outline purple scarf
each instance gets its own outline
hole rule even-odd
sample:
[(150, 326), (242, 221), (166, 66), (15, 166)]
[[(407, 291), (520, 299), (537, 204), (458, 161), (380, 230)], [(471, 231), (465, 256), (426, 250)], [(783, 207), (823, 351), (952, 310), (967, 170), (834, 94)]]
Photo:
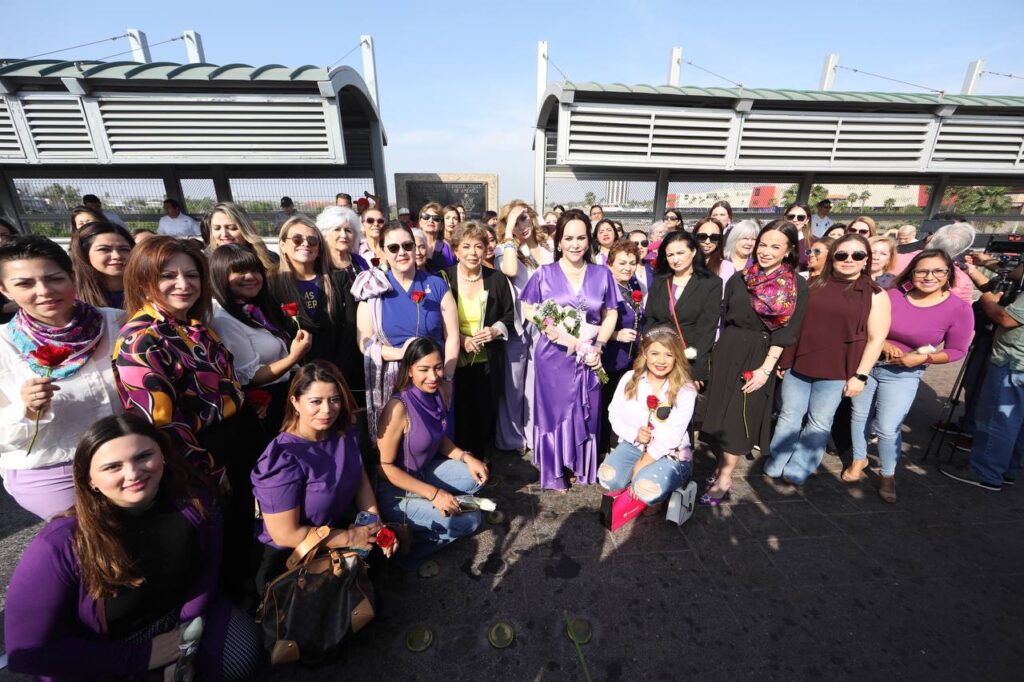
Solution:
[[(64, 327), (58, 328), (45, 325), (29, 316), (23, 309), (19, 309), (15, 316), (8, 323), (8, 330), (11, 338), (16, 347), (33, 372), (42, 377), (50, 376), (57, 379), (67, 378), (76, 373), (87, 361), (98, 344), (103, 332), (103, 315), (94, 307), (84, 302), (75, 300), (72, 319), (70, 323)], [(66, 361), (58, 367), (49, 369), (40, 365), (30, 353), (43, 345), (71, 348), (71, 354)]]
[(269, 321), (260, 307), (253, 303), (243, 301), (239, 299), (237, 302), (244, 315), (258, 326), (264, 329), (276, 337), (282, 339), (287, 347), (291, 341), (287, 335), (275, 325)]
[(410, 427), (404, 437), (404, 463), (406, 471), (414, 474), (421, 470), (436, 454), (441, 441), (444, 437), (447, 427), (447, 410), (441, 397), (440, 391), (428, 394), (411, 384), (396, 395), (405, 405)]
[(750, 296), (751, 306), (769, 330), (773, 331), (786, 325), (794, 314), (796, 307), (797, 292), (794, 272), (789, 265), (783, 264), (773, 273), (767, 275), (756, 262), (743, 271), (743, 276)]

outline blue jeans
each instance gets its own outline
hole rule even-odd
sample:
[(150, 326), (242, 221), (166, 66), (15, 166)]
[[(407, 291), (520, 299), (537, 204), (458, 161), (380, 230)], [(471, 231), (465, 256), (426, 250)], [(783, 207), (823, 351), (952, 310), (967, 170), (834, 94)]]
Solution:
[(662, 457), (642, 468), (631, 481), (633, 467), (643, 454), (641, 449), (628, 442), (620, 442), (608, 455), (598, 471), (599, 484), (607, 490), (616, 491), (624, 489), (631, 483), (637, 498), (650, 506), (664, 501), (675, 489), (689, 482), (693, 463), (668, 456)]
[(872, 416), (875, 431), (879, 437), (878, 448), (881, 465), (881, 475), (893, 477), (901, 451), (901, 427), (916, 397), (920, 380), (927, 366), (908, 368), (897, 366), (876, 366), (871, 373), (863, 391), (852, 399), (851, 434), (854, 460), (867, 460), (867, 439)]
[(782, 404), (771, 445), (771, 454), (764, 467), (765, 473), (774, 478), (783, 477), (794, 484), (803, 484), (807, 477), (814, 473), (823, 458), (835, 413), (842, 399), (845, 380), (816, 379), (803, 376), (791, 370), (786, 374), (781, 387)]
[(1016, 371), (990, 364), (986, 378), (981, 390), (975, 414), (975, 427), (969, 467), (977, 476), (990, 483), (1001, 485), (1004, 477), (1016, 480), (1024, 464), (1024, 392), (1024, 371)]
[[(388, 522), (405, 524), (413, 534), (413, 546), (409, 553), (402, 553), (395, 558), (400, 566), (407, 569), (415, 569), (424, 559), (458, 538), (473, 534), (481, 526), (482, 519), (480, 511), (467, 512), (445, 517), (426, 499), (398, 499), (411, 494), (381, 478), (378, 483), (377, 499), (383, 519)], [(423, 469), (414, 475), (429, 484), (455, 495), (474, 494), (481, 489), (481, 484), (474, 479), (465, 464), (456, 460), (438, 457), (426, 464)]]

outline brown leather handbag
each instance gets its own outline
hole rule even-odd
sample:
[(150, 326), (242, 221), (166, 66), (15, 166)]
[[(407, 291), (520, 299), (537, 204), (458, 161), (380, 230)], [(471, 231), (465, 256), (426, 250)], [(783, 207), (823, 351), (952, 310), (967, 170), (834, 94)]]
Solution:
[(267, 585), (256, 618), (262, 629), (264, 642), (273, 665), (279, 665), (299, 661), (313, 663), (330, 660), (350, 637), (371, 622), (375, 616), (374, 593), (363, 562), (353, 552), (325, 547), (332, 533), (331, 529), (324, 526), (312, 530), (288, 558), (286, 571)]

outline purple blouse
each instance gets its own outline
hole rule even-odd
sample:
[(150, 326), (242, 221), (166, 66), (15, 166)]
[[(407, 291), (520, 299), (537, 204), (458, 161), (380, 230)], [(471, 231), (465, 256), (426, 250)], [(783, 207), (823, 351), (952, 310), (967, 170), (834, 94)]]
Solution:
[[(337, 526), (353, 502), (362, 478), (363, 467), (355, 428), (342, 435), (335, 433), (322, 441), (311, 441), (283, 431), (267, 447), (258, 460), (251, 475), (254, 495), (262, 513), (279, 513), (298, 508), (301, 524), (308, 526)], [(264, 523), (258, 538), (261, 542), (279, 549), (285, 549), (273, 542)]]
[[(621, 299), (616, 307), (618, 314), (615, 333), (606, 345), (602, 355), (602, 364), (606, 370), (620, 372), (630, 368), (639, 348), (639, 331), (643, 329), (644, 323), (644, 306), (642, 301), (638, 304), (631, 299), (632, 291), (640, 291), (640, 283), (634, 276), (625, 288), (618, 284)], [(615, 340), (615, 335), (621, 329), (632, 329), (638, 331), (637, 341), (633, 343), (623, 343)]]
[[(409, 337), (420, 336), (427, 336), (434, 339), (439, 345), (444, 346), (444, 322), (441, 310), (441, 303), (444, 296), (449, 290), (447, 283), (440, 277), (416, 271), (413, 282), (408, 292), (401, 287), (390, 271), (386, 274), (392, 289), (381, 296), (382, 327), (389, 343), (395, 347), (401, 347)], [(424, 293), (424, 299), (418, 304), (413, 301), (411, 296), (416, 290)]]
[(966, 355), (973, 333), (974, 318), (971, 306), (956, 296), (948, 296), (944, 301), (929, 307), (913, 307), (902, 290), (888, 289), (892, 310), (892, 322), (886, 339), (905, 352), (911, 352), (923, 346), (930, 345), (937, 348), (941, 345), (952, 363)]
[(404, 470), (414, 475), (436, 456), (447, 429), (447, 411), (439, 392), (427, 393), (411, 385), (394, 395), (405, 405), (408, 422), (408, 432), (403, 436), (402, 451), (403, 459), (401, 465)]

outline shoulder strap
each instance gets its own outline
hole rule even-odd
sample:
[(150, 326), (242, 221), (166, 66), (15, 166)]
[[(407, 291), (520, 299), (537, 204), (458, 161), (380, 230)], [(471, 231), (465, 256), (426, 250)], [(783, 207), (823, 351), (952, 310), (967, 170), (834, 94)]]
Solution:
[(293, 551), (286, 561), (286, 565), (289, 570), (293, 569), (297, 566), (309, 555), (315, 555), (316, 550), (325, 542), (328, 540), (331, 534), (331, 529), (327, 526), (320, 526), (309, 531), (304, 539)]
[(684, 350), (687, 348), (687, 345), (677, 318), (675, 308), (676, 300), (672, 292), (671, 275), (665, 279), (666, 283), (667, 294), (669, 310)]

